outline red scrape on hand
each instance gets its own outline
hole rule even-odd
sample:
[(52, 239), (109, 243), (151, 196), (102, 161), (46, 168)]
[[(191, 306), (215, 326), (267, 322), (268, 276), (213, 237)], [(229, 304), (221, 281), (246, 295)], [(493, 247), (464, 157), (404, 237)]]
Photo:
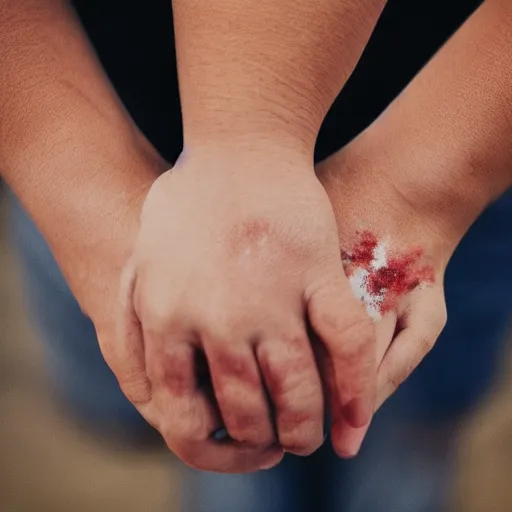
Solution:
[(342, 249), (341, 255), (348, 278), (358, 269), (365, 269), (368, 273), (365, 282), (366, 289), (369, 294), (376, 297), (383, 297), (379, 301), (379, 309), (382, 315), (396, 306), (398, 298), (413, 290), (423, 283), (434, 283), (434, 272), (432, 267), (420, 265), (420, 261), (424, 253), (423, 249), (418, 247), (410, 249), (402, 254), (394, 254), (387, 257), (384, 265), (379, 267), (372, 265), (376, 258), (375, 251), (379, 245), (379, 239), (369, 231), (359, 233), (360, 239), (350, 252)]

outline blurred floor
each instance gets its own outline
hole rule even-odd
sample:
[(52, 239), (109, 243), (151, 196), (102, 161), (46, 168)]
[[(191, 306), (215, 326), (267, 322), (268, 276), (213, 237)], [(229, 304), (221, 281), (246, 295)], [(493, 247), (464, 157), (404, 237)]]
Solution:
[[(512, 358), (509, 357), (502, 376), (498, 378), (495, 389), (491, 396), (468, 422), (459, 442), (458, 465), (459, 469), (454, 494), (454, 512), (512, 512), (512, 484), (510, 478), (512, 471)], [(512, 347), (512, 336), (508, 345)]]
[(140, 452), (127, 450), (121, 445), (115, 447), (99, 441), (76, 426), (53, 401), (45, 379), (37, 344), (24, 316), (15, 269), (6, 244), (0, 242), (0, 512), (173, 512), (176, 499), (176, 485), (168, 455), (162, 451)]
[[(163, 452), (137, 452), (99, 442), (72, 423), (53, 401), (45, 380), (38, 346), (24, 316), (14, 263), (0, 235), (0, 512), (175, 512), (179, 477), (169, 464), (169, 457)], [(454, 512), (510, 512), (512, 508), (512, 486), (509, 481), (512, 470), (512, 367), (492, 397), (468, 423), (460, 441), (459, 469), (454, 496)]]

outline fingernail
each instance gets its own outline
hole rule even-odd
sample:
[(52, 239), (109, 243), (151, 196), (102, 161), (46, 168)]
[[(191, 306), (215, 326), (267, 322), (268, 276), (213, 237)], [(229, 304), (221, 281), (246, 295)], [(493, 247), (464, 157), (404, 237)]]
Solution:
[(347, 459), (356, 457), (360, 451), (370, 424), (357, 429), (351, 428), (343, 419), (338, 424), (333, 425), (333, 445), (337, 454), (342, 458), (346, 458)]
[(358, 454), (358, 450), (354, 453), (346, 451), (343, 451), (337, 450), (337, 453), (340, 458), (347, 459), (351, 459), (355, 458)]

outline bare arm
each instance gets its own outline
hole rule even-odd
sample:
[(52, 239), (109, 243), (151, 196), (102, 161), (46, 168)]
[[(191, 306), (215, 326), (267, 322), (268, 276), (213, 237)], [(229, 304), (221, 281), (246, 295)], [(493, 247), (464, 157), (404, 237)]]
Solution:
[(386, 1), (384, 0), (321, 0), (313, 2), (306, 0), (173, 0), (177, 51), (186, 147), (228, 146), (231, 151), (249, 147), (254, 151), (263, 146), (267, 152), (271, 146), (279, 145), (310, 155), (324, 116), (357, 62)]
[(107, 283), (123, 263), (131, 248), (132, 239), (136, 234), (140, 207), (146, 191), (164, 165), (134, 125), (120, 103), (103, 73), (71, 8), (63, 0), (4, 0), (0, 5), (0, 169), (4, 178), (15, 191), (49, 242), (73, 290), (86, 311), (94, 317), (95, 312), (86, 295), (97, 302), (107, 294), (117, 293), (117, 285), (111, 290)]
[[(473, 15), (381, 117), (352, 147), (370, 159), (375, 155), (377, 173), (385, 177), (385, 183), (392, 183), (414, 208), (415, 215), (431, 219), (456, 244), (460, 238), (483, 209), (512, 185), (512, 49), (512, 4), (505, 0), (488, 0)], [(398, 161), (406, 162), (408, 166), (396, 165)]]
[[(489, 0), (483, 4), (378, 120), (350, 144), (318, 167), (318, 174), (328, 193), (338, 221), (340, 242), (346, 256), (344, 260), (355, 291), (368, 307), (376, 308), (380, 314), (377, 329), (383, 332), (378, 343), (378, 390), (377, 407), (381, 405), (411, 373), (434, 344), (446, 321), (443, 283), (446, 266), (462, 236), (485, 207), (512, 185), (512, 3), (500, 0)], [(369, 253), (372, 266), (358, 258), (358, 251), (370, 247), (375, 242)], [(372, 265), (379, 248), (380, 252), (378, 267)], [(368, 277), (362, 282), (357, 276), (362, 270)]]

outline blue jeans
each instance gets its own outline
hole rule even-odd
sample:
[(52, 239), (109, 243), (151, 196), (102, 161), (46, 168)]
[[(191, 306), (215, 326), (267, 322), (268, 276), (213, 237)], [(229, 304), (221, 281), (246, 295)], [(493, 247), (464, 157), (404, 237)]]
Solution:
[[(450, 452), (457, 422), (478, 400), (491, 382), (512, 308), (512, 195), (508, 194), (487, 210), (469, 232), (454, 255), (446, 274), (446, 294), (449, 318), (447, 326), (429, 357), (376, 416), (360, 455), (354, 461), (339, 461), (327, 444), (313, 456), (305, 459), (289, 457), (277, 468), (252, 475), (230, 476), (185, 470), (184, 512), (342, 512), (440, 512), (450, 480)], [(148, 427), (120, 391), (115, 379), (101, 357), (92, 324), (81, 312), (60, 273), (45, 242), (16, 199), (12, 198), (10, 224), (12, 240), (21, 260), (27, 301), (45, 348), (47, 363), (55, 388), (77, 413), (95, 425), (119, 426), (143, 436)]]

